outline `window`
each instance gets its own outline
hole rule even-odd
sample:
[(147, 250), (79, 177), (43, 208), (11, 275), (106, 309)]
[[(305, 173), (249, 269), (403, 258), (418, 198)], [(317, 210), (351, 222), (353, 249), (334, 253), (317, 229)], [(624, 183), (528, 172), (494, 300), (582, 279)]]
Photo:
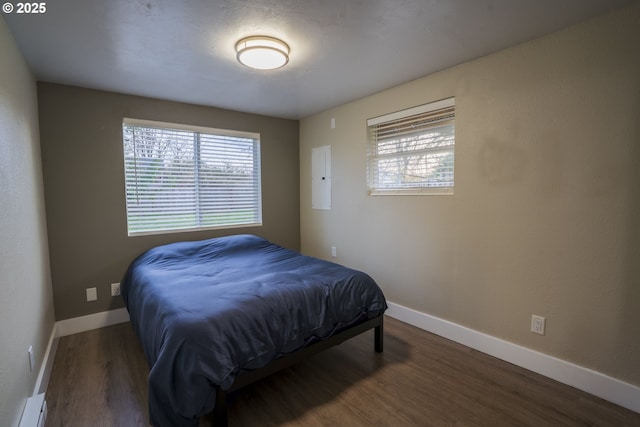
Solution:
[(369, 139), (367, 154), (367, 176), (369, 193), (373, 195), (386, 194), (453, 194), (454, 182), (455, 111), (455, 98), (450, 98), (367, 120)]
[(123, 119), (123, 136), (128, 235), (161, 233), (165, 232), (261, 225), (262, 219), (261, 211), (260, 144), (259, 134), (129, 119)]

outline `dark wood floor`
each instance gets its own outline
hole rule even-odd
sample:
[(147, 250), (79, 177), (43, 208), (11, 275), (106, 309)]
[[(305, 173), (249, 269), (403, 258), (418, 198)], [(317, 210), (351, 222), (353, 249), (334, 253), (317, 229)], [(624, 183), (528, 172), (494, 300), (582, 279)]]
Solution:
[[(385, 350), (381, 355), (373, 352), (373, 331), (368, 332), (230, 395), (229, 426), (533, 426), (640, 426), (640, 415), (567, 386), (387, 317), (385, 321)], [(129, 323), (61, 338), (59, 344), (46, 398), (49, 409), (47, 426), (83, 427), (88, 426), (148, 426), (146, 380), (148, 368), (138, 340)]]

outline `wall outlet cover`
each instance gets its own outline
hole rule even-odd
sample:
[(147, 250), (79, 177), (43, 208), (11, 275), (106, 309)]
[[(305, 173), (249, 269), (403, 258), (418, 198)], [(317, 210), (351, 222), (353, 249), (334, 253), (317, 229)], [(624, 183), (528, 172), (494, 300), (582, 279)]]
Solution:
[(111, 286), (111, 296), (119, 296), (120, 294), (120, 283), (112, 283)]
[(534, 315), (532, 315), (531, 322), (531, 332), (536, 333), (541, 335), (545, 335), (545, 318), (540, 316)]
[(97, 299), (97, 288), (93, 287), (94, 288), (87, 288), (86, 291), (86, 295), (87, 301), (96, 301)]

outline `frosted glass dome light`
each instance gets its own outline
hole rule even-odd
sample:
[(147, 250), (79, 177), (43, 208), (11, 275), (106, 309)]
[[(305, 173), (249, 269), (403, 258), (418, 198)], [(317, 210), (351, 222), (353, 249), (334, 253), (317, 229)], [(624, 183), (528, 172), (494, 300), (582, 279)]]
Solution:
[(265, 36), (250, 36), (242, 39), (236, 43), (237, 60), (242, 64), (248, 67), (261, 70), (268, 70), (280, 68), (287, 64), (289, 60), (289, 46), (284, 42), (276, 38)]

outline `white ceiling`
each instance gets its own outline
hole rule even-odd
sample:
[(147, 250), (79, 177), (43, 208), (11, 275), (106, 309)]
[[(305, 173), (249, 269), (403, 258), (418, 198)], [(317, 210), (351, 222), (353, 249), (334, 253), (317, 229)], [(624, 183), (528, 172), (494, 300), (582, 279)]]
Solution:
[[(46, 13), (38, 15), (3, 14), (26, 59), (38, 80), (219, 107), (286, 118), (300, 118), (546, 34), (632, 2), (627, 0), (183, 0), (51, 0), (46, 3)], [(234, 47), (239, 39), (251, 35), (271, 35), (285, 40), (291, 46), (290, 63), (282, 69), (262, 72), (245, 68), (236, 61)]]

